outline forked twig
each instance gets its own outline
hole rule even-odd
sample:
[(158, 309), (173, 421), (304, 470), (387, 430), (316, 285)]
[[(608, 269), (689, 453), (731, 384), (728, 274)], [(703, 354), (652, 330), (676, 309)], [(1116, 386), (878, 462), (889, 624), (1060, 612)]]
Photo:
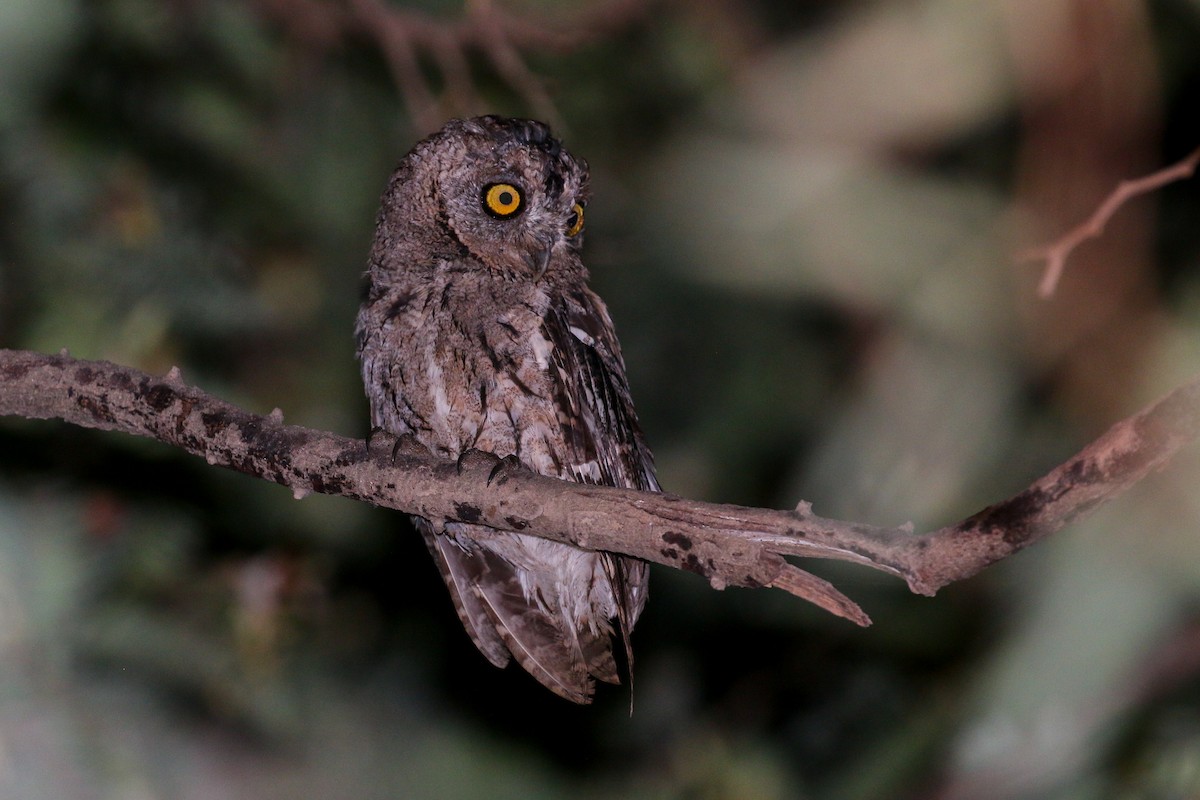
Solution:
[(1088, 239), (1100, 236), (1111, 218), (1128, 200), (1155, 190), (1170, 183), (1192, 177), (1200, 161), (1200, 146), (1182, 160), (1170, 166), (1140, 178), (1121, 181), (1088, 219), (1051, 243), (1026, 250), (1018, 255), (1018, 260), (1024, 262), (1045, 260), (1046, 267), (1038, 288), (1039, 297), (1048, 298), (1053, 294), (1065, 268), (1066, 260), (1075, 248)]

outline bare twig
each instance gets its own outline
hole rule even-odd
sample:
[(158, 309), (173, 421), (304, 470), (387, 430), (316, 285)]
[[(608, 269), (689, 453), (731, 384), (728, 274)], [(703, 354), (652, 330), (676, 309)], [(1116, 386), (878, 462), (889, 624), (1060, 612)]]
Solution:
[(414, 25), (408, 24), (404, 18), (392, 13), (391, 9), (378, 0), (350, 0), (350, 6), (362, 28), (376, 39), (391, 71), (394, 82), (401, 93), (413, 119), (422, 130), (430, 130), (437, 127), (438, 117), (434, 93), (422, 73), (413, 39)]
[(887, 528), (820, 518), (806, 503), (788, 511), (699, 502), (674, 496), (559, 481), (522, 470), (508, 470), (490, 482), (488, 464), (463, 467), (429, 456), (393, 455), (390, 445), (369, 449), (365, 442), (286, 424), (278, 411), (264, 417), (248, 413), (184, 383), (175, 369), (163, 379), (114, 364), (0, 349), (0, 415), (62, 419), (72, 424), (154, 438), (220, 465), (290, 487), (298, 497), (313, 491), (356, 499), (432, 519), (477, 523), (498, 530), (521, 532), (596, 550), (613, 551), (702, 575), (715, 586), (778, 587), (859, 624), (870, 623), (862, 610), (828, 583), (789, 564), (785, 557), (829, 558), (860, 564), (904, 578), (913, 591), (926, 594), (971, 575), (1077, 520), (1162, 466), (1180, 447), (1200, 436), (1200, 375), (1155, 404), (1120, 423), (1019, 494), (951, 526), (920, 536), (905, 527)]
[(542, 82), (526, 65), (512, 39), (505, 28), (505, 19), (491, 0), (473, 0), (469, 4), (468, 20), (475, 29), (477, 36), (476, 43), (488, 57), (500, 76), (529, 103), (535, 114), (555, 128), (563, 128), (562, 120), (548, 92)]
[(1038, 294), (1044, 298), (1050, 297), (1054, 292), (1065, 267), (1066, 260), (1075, 248), (1088, 239), (1100, 236), (1111, 217), (1130, 199), (1155, 190), (1170, 183), (1191, 177), (1200, 163), (1200, 147), (1185, 158), (1173, 165), (1140, 178), (1122, 181), (1099, 206), (1088, 219), (1054, 242), (1024, 251), (1017, 258), (1022, 261), (1046, 261), (1046, 267), (1039, 285)]

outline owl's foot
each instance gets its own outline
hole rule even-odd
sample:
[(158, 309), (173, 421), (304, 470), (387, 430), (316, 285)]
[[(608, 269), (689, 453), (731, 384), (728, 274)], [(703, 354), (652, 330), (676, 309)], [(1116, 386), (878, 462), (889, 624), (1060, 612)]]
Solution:
[(414, 434), (406, 433), (397, 437), (392, 449), (392, 459), (394, 463), (399, 455), (412, 458), (430, 458), (435, 456), (431, 450), (418, 440)]
[(375, 452), (379, 445), (380, 440), (385, 441), (395, 439), (395, 437), (385, 429), (374, 425), (365, 437), (366, 448), (369, 454)]
[(494, 465), (489, 473), (487, 480), (487, 485), (490, 486), (497, 477), (514, 470), (526, 470), (528, 469), (520, 459), (515, 455), (511, 454), (502, 458)]
[(481, 470), (485, 468), (492, 469), (502, 461), (495, 453), (471, 448), (462, 452), (456, 460), (456, 466), (459, 476), (468, 471)]
[(391, 441), (391, 460), (393, 465), (400, 456), (416, 458), (429, 458), (434, 454), (411, 433), (407, 433), (397, 436), (380, 427), (373, 427), (366, 437), (368, 452), (372, 452)]
[(460, 475), (469, 470), (481, 470), (488, 467), (487, 485), (491, 485), (498, 476), (510, 470), (519, 469), (527, 469), (517, 456), (510, 454), (501, 458), (493, 453), (472, 448), (465, 451), (460, 455), (456, 463), (457, 469)]

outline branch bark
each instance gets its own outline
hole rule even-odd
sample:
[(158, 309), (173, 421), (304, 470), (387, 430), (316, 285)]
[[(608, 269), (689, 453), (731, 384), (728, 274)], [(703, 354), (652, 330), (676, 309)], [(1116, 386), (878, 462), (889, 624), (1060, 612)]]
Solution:
[(888, 528), (821, 518), (805, 503), (790, 511), (693, 501), (676, 496), (559, 481), (515, 468), (492, 474), (496, 461), (485, 456), (450, 463), (423, 453), (393, 452), (391, 441), (375, 444), (284, 423), (279, 409), (266, 416), (254, 415), (184, 383), (177, 369), (160, 378), (118, 364), (0, 349), (0, 416), (63, 420), (71, 424), (153, 438), (224, 467), (288, 486), (298, 498), (312, 492), (338, 495), (428, 518), (481, 524), (499, 531), (516, 531), (592, 549), (617, 552), (702, 575), (714, 586), (778, 587), (864, 626), (870, 623), (866, 613), (827, 582), (792, 565), (785, 557), (828, 558), (860, 564), (903, 578), (913, 592), (931, 595), (946, 585), (965, 578), (1074, 522), (1163, 466), (1179, 448), (1200, 436), (1200, 375), (1146, 409), (1118, 423), (1085, 448), (1016, 495), (952, 525), (919, 536), (908, 527)]

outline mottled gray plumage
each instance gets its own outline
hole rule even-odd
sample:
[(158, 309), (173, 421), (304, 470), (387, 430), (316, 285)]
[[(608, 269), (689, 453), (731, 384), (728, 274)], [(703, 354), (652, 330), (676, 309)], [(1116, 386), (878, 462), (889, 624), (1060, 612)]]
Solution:
[[(541, 474), (582, 482), (658, 491), (652, 459), (638, 426), (619, 347), (608, 312), (586, 283), (588, 275), (579, 256), (583, 208), (589, 195), (586, 163), (570, 155), (540, 122), (490, 117), (454, 122), (417, 144), (396, 169), (384, 193), (357, 326), (358, 351), (374, 425), (396, 435), (410, 434), (436, 454), (454, 459), (472, 448), (517, 459)], [(553, 692), (576, 702), (590, 702), (595, 679), (619, 683), (612, 651), (613, 619), (625, 644), (647, 598), (647, 570), (644, 562), (513, 533), (477, 538), (473, 525), (453, 523), (440, 530), (427, 520), (416, 519), (467, 630), (482, 653), (496, 666), (505, 666), (511, 656)]]

